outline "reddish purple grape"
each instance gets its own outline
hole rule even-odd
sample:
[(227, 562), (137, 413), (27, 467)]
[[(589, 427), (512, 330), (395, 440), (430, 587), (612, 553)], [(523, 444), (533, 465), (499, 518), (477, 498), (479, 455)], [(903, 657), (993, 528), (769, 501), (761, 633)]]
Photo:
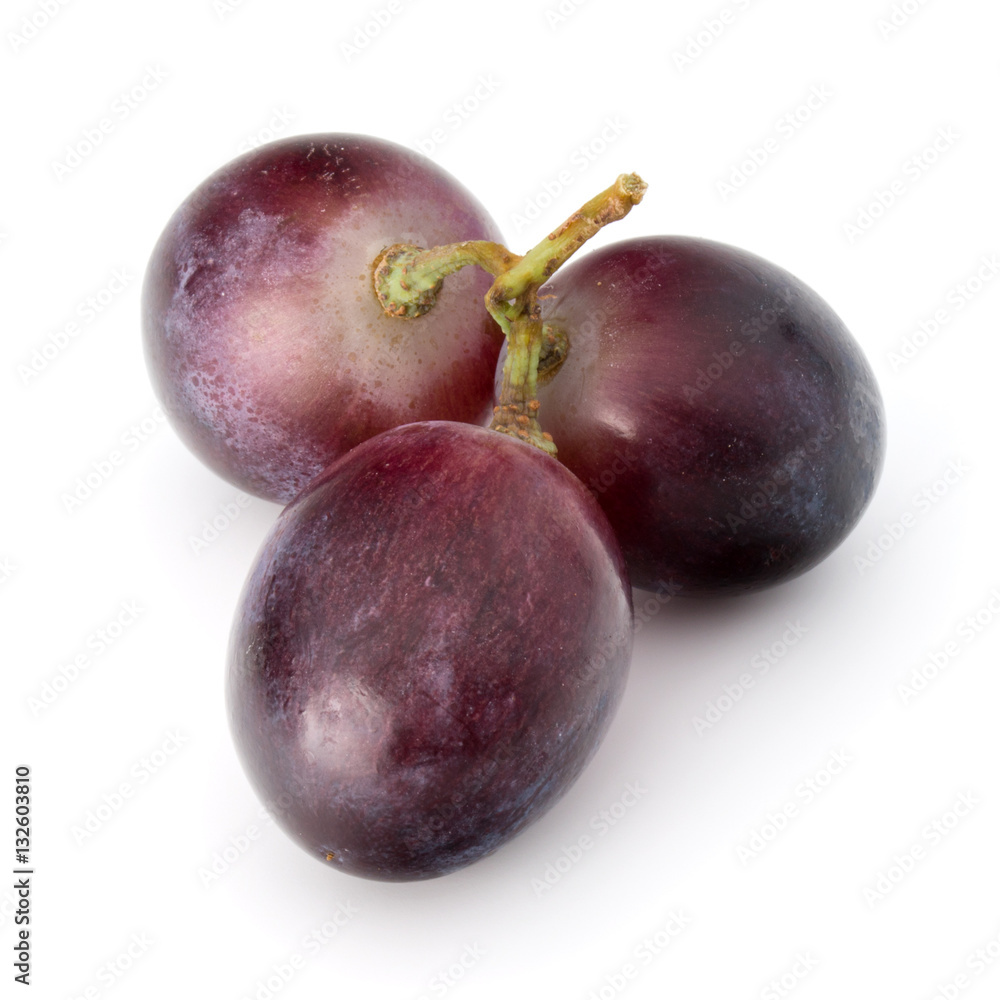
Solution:
[(885, 445), (884, 409), (873, 373), (855, 340), (829, 306), (792, 274), (743, 250), (696, 238), (657, 237), (619, 242), (590, 253), (560, 271), (540, 292), (545, 322), (565, 332), (571, 342), (564, 363), (539, 390), (541, 424), (553, 435), (562, 461), (591, 489), (610, 519), (625, 553), (633, 585), (650, 588), (672, 581), (690, 595), (744, 592), (790, 579), (818, 563), (847, 537), (870, 501), (882, 468)]
[(237, 158), (203, 182), (178, 208), (152, 253), (143, 290), (143, 325), (148, 366), (156, 391), (176, 430), (191, 450), (223, 477), (258, 496), (285, 503), (341, 453), (380, 431), (411, 421), (437, 418), (481, 423), (491, 406), (493, 370), (502, 339), (482, 303), (492, 279), (474, 267), (450, 277), (431, 314), (414, 319), (388, 318), (381, 310), (372, 286), (373, 261), (384, 248), (400, 241), (427, 247), (470, 239), (501, 240), (498, 229), (481, 205), (452, 177), (420, 155), (392, 143), (360, 135), (306, 135), (271, 143)]
[(579, 775), (606, 732), (623, 690), (631, 649), (631, 598), (623, 558), (606, 519), (586, 489), (557, 460), (515, 439), (474, 425), (427, 421), (391, 430), (366, 441), (334, 464), (281, 513), (248, 579), (232, 634), (228, 688), (231, 725), (239, 755), (259, 796), (276, 811), (279, 822), (310, 854), (352, 874), (385, 880), (422, 879), (451, 872), (490, 853), (548, 809)]

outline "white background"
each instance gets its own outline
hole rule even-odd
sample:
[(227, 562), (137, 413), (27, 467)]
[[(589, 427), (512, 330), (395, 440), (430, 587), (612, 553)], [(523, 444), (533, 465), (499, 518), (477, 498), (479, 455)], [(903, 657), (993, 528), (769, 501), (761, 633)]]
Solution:
[[(40, 997), (384, 998), (664, 998), (996, 997), (1000, 991), (1000, 844), (996, 361), (1000, 314), (997, 109), (1000, 15), (991, 0), (763, 0), (674, 4), (539, 0), (489, 5), (421, 0), (321, 3), (316, 0), (11, 1), (2, 10), (0, 208), (2, 492), (0, 613), (3, 624), (3, 869), (13, 863), (14, 765), (32, 766), (32, 980)], [(221, 697), (228, 630), (239, 587), (278, 507), (240, 495), (196, 461), (158, 418), (141, 351), (137, 302), (146, 259), (169, 214), (205, 176), (252, 144), (281, 134), (362, 131), (423, 148), (474, 191), (521, 253), (622, 171), (638, 171), (650, 185), (644, 203), (594, 243), (659, 232), (701, 235), (744, 247), (797, 273), (835, 307), (864, 347), (885, 393), (889, 454), (877, 496), (855, 533), (820, 567), (788, 585), (738, 601), (669, 603), (641, 627), (625, 704), (592, 767), (554, 810), (494, 856), (448, 878), (406, 885), (368, 882), (324, 869), (265, 820), (233, 754)], [(4, 980), (12, 978), (13, 876), (0, 887)], [(78, 481), (96, 473), (97, 488), (72, 504)], [(112, 126), (89, 151), (86, 136), (105, 118)], [(914, 673), (932, 676), (919, 693), (905, 693)]]

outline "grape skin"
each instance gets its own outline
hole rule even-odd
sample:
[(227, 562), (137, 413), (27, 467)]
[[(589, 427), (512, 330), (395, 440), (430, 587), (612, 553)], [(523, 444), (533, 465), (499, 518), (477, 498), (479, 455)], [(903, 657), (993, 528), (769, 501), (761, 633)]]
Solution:
[(276, 141), (233, 160), (202, 183), (177, 209), (153, 250), (142, 289), (143, 330), (147, 364), (156, 394), (184, 443), (220, 475), (247, 492), (284, 504), (336, 458), (359, 442), (387, 428), (422, 419), (448, 419), (481, 423), (491, 406), (493, 369), (502, 338), (482, 305), (491, 277), (472, 267), (450, 278), (431, 315), (405, 321), (384, 315), (372, 288), (372, 265), (384, 247), (404, 241), (427, 247), (469, 239), (501, 240), (499, 231), (482, 206), (454, 178), (420, 155), (395, 144), (361, 135), (310, 135)]
[(746, 251), (703, 239), (661, 236), (622, 241), (588, 253), (558, 272), (540, 292), (544, 321), (565, 331), (571, 343), (563, 365), (539, 387), (541, 425), (554, 436), (560, 459), (589, 486), (607, 514), (623, 547), (634, 586), (651, 589), (674, 582), (687, 594), (715, 595), (747, 592), (788, 580), (814, 566), (842, 542), (866, 509), (879, 479), (885, 453), (885, 415), (876, 380), (859, 346), (830, 306), (792, 274)]
[(575, 780), (600, 744), (622, 695), (631, 651), (631, 593), (621, 555), (607, 521), (589, 494), (558, 462), (529, 445), (485, 429), (449, 421), (404, 426), (370, 439), (333, 465), (281, 514), (246, 583), (232, 635), (228, 688), (231, 727), (244, 768), (265, 804), (287, 797), (277, 820), (308, 852), (352, 874), (383, 880), (422, 879), (451, 872), (490, 853), (547, 810)]

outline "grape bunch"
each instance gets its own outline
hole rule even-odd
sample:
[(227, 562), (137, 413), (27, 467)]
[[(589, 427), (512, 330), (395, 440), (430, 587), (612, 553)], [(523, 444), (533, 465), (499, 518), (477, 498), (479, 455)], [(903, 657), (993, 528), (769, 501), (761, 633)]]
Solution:
[(879, 478), (885, 449), (884, 412), (876, 381), (858, 345), (830, 307), (792, 274), (743, 250), (692, 237), (654, 236), (613, 243), (564, 265), (599, 229), (628, 215), (647, 190), (639, 176), (625, 173), (523, 256), (508, 250), (487, 211), (460, 183), (418, 153), (367, 135), (327, 134), (292, 137), (257, 149), (220, 168), (180, 205), (151, 253), (142, 295), (144, 348), (154, 389), (179, 436), (212, 470), (249, 493), (284, 504), (249, 573), (232, 626), (227, 681), (229, 727), (249, 780), (289, 835), (320, 861), (354, 875), (389, 881), (440, 877), (491, 853), (546, 811), (579, 776), (605, 736), (624, 691), (632, 648), (632, 587), (701, 595), (736, 595), (790, 579), (815, 565), (844, 540), (868, 505)]

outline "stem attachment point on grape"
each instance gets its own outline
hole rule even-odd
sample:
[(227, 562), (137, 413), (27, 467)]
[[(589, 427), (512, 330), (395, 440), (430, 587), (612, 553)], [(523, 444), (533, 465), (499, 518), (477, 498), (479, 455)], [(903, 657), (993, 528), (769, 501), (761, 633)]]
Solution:
[(488, 241), (466, 241), (427, 249), (405, 244), (395, 244), (383, 250), (373, 264), (373, 282), (376, 295), (385, 312), (393, 317), (411, 318), (423, 315), (432, 308), (442, 287), (444, 278), (469, 264), (476, 264), (495, 277), (515, 265), (521, 258), (501, 245)]
[(423, 315), (431, 309), (437, 300), (437, 296), (443, 284), (443, 278), (429, 279), (417, 269), (410, 270), (423, 248), (402, 244), (396, 244), (383, 250), (374, 265), (373, 278), (376, 295), (384, 310), (388, 315), (400, 318), (413, 318)]

